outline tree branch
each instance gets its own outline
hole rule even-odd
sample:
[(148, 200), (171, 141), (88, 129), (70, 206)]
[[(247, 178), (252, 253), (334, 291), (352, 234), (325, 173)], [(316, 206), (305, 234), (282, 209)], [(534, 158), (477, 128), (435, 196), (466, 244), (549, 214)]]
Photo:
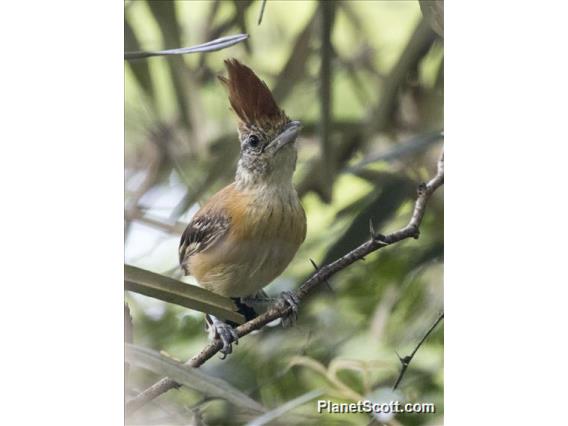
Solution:
[[(419, 228), (425, 213), (426, 204), (433, 193), (444, 183), (444, 159), (442, 154), (437, 165), (437, 171), (434, 177), (426, 183), (419, 184), (418, 193), (411, 218), (408, 224), (402, 228), (388, 235), (377, 234), (371, 228), (371, 237), (368, 241), (331, 263), (320, 268), (295, 291), (299, 299), (304, 299), (319, 285), (326, 282), (331, 276), (367, 255), (378, 250), (408, 238), (419, 238)], [(251, 320), (239, 326), (235, 330), (239, 338), (263, 327), (269, 323), (288, 314), (291, 310), (290, 306), (275, 302), (266, 312)], [(180, 386), (176, 381), (170, 378), (163, 378), (126, 403), (126, 414), (130, 415), (148, 402), (169, 390)], [(214, 340), (206, 346), (185, 364), (196, 369), (220, 351), (222, 344), (219, 340)]]
[(402, 379), (408, 367), (414, 356), (418, 350), (438, 324), (444, 317), (443, 311), (434, 323), (426, 333), (417, 345), (410, 355), (408, 355), (403, 358), (397, 354), (398, 358), (401, 363), (401, 370), (397, 379), (393, 387), (393, 390), (396, 390)]

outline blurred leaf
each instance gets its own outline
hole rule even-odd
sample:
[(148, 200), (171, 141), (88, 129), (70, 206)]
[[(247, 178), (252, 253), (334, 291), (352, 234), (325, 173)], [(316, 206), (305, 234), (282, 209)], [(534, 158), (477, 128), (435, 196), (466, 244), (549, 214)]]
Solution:
[(346, 168), (342, 171), (352, 173), (358, 171), (368, 165), (377, 162), (391, 162), (423, 151), (431, 145), (441, 139), (443, 139), (443, 131), (436, 131), (418, 135), (405, 142), (396, 144), (392, 149), (384, 153), (371, 154), (355, 165)]
[[(133, 343), (132, 335), (133, 337), (133, 331), (132, 318), (128, 304), (125, 301), (124, 306), (124, 325), (125, 329), (124, 334), (124, 339), (125, 343)], [(127, 378), (129, 373), (130, 365), (125, 362), (125, 381)]]
[[(248, 33), (247, 25), (246, 20), (245, 13), (249, 5), (237, 0), (238, 1), (234, 1), (235, 11), (235, 16), (238, 28), (243, 33)], [(245, 49), (250, 56), (252, 54), (252, 50), (250, 45), (247, 40), (244, 44)]]
[[(397, 104), (398, 94), (405, 82), (409, 73), (417, 68), (419, 62), (427, 53), (436, 37), (426, 21), (422, 19), (418, 24), (394, 67), (382, 84), (383, 88), (379, 104), (368, 113), (367, 124), (357, 125), (357, 130), (344, 136), (343, 142), (334, 150), (335, 157), (333, 160), (335, 164), (334, 170), (339, 170), (351, 159), (361, 145), (372, 139), (372, 135), (377, 132), (384, 132), (393, 124), (392, 116)], [(322, 168), (321, 160), (318, 159), (312, 162), (310, 169), (298, 186), (298, 192), (301, 197), (310, 191), (316, 192), (325, 203), (330, 201), (326, 194), (325, 188), (322, 188), (320, 176)]]
[(429, 23), (432, 29), (439, 35), (443, 38), (444, 26), (444, 5), (443, 0), (419, 0), (420, 8), (425, 18)]
[(389, 127), (392, 123), (391, 117), (397, 103), (399, 91), (406, 81), (409, 73), (416, 70), (419, 62), (427, 53), (436, 38), (436, 36), (425, 19), (421, 19), (414, 31), (395, 65), (382, 85), (383, 89), (379, 103), (376, 109), (371, 113), (370, 117), (371, 125), (369, 130), (376, 131), (383, 131)]
[[(241, 7), (246, 10), (248, 9), (253, 2), (250, 0), (238, 0), (239, 6), (235, 6), (235, 13), (228, 18), (224, 21), (215, 27), (209, 26), (207, 28), (208, 33), (208, 38), (217, 38), (225, 32), (232, 28), (234, 26), (238, 24), (238, 15), (236, 12), (236, 7)], [(228, 3), (228, 1), (224, 1), (221, 3)]]
[(332, 98), (333, 94), (332, 87), (333, 72), (332, 65), (333, 49), (331, 37), (335, 20), (335, 2), (320, 2), (319, 7), (321, 19), (321, 30), (320, 28), (321, 42), (320, 50), (321, 62), (319, 76), (320, 82), (319, 86), (320, 120), (319, 137), (320, 135), (320, 148), (322, 160), (320, 173), (319, 177), (321, 182), (319, 186), (324, 195), (324, 199), (331, 200), (332, 194), (333, 178), (335, 174), (334, 165), (331, 159), (334, 157), (330, 138), (333, 118), (332, 109)]
[(210, 143), (211, 156), (206, 163), (197, 163), (195, 159), (190, 158), (187, 163), (182, 165), (184, 170), (195, 170), (199, 172), (191, 180), (191, 184), (188, 184), (187, 191), (183, 198), (172, 210), (170, 215), (170, 219), (178, 219), (188, 208), (201, 199), (205, 193), (213, 187), (219, 181), (224, 181), (234, 176), (235, 170), (232, 163), (229, 168), (227, 159), (232, 158), (235, 164), (238, 158), (239, 146), (236, 134), (231, 134), (220, 137)]
[(356, 401), (362, 399), (361, 395), (347, 385), (336, 376), (336, 371), (332, 372), (321, 363), (314, 359), (307, 356), (294, 356), (290, 361), (289, 366), (301, 366), (309, 369), (322, 375), (329, 383), (333, 385), (333, 390), (338, 393), (344, 398)]
[(237, 308), (231, 299), (221, 296), (199, 287), (184, 283), (180, 281), (129, 265), (125, 265), (125, 289), (131, 291), (161, 300), (213, 315), (220, 318), (233, 321), (239, 324), (245, 322), (243, 316), (237, 312)]
[[(328, 251), (322, 263), (327, 264), (353, 249), (370, 237), (369, 224), (371, 218), (376, 232), (381, 232), (381, 228), (386, 221), (395, 214), (399, 206), (413, 194), (414, 183), (407, 178), (395, 175), (383, 175), (383, 180), (381, 183), (381, 190), (379, 194), (373, 197), (373, 193), (369, 194), (372, 198), (364, 210), (359, 213), (353, 220), (351, 224), (339, 239)], [(360, 199), (355, 202), (360, 204)]]
[(132, 338), (133, 332), (132, 318), (128, 304), (125, 301), (124, 306), (124, 321), (125, 329), (124, 338), (125, 342), (129, 343), (133, 342)]
[(280, 103), (287, 97), (293, 87), (296, 86), (298, 81), (305, 77), (307, 59), (310, 51), (309, 46), (313, 31), (314, 24), (319, 10), (316, 10), (296, 39), (292, 48), (288, 60), (279, 74), (279, 77), (274, 86), (272, 92), (275, 99)]
[[(154, 90), (148, 63), (140, 61), (135, 63), (128, 63), (139, 85), (146, 94), (153, 100)], [(125, 50), (130, 51), (137, 51), (141, 49), (137, 38), (132, 28), (126, 18), (124, 21), (124, 36)], [(125, 59), (127, 54), (125, 53)]]
[(147, 0), (147, 3), (152, 14), (156, 20), (159, 26), (163, 36), (165, 45), (181, 46), (181, 37), (176, 14), (176, 4), (172, 1), (161, 1)]
[[(334, 161), (334, 166), (331, 170), (338, 170), (342, 168), (344, 164), (348, 162), (357, 151), (363, 142), (363, 136), (364, 126), (360, 125), (351, 130), (346, 129), (342, 131), (341, 143), (336, 145), (333, 151), (335, 157), (330, 160)], [(326, 191), (322, 188), (320, 176), (322, 165), (322, 158), (316, 157), (309, 166), (309, 170), (305, 175), (297, 187), (298, 194), (302, 197), (309, 191), (315, 191), (324, 203), (328, 203), (331, 201), (330, 197), (326, 197)], [(338, 130), (335, 122), (332, 131)]]
[(159, 375), (172, 378), (177, 382), (210, 397), (221, 398), (230, 402), (239, 407), (253, 411), (263, 413), (267, 411), (266, 408), (222, 379), (208, 375), (201, 370), (185, 365), (170, 358), (164, 356), (150, 349), (130, 344), (125, 344), (125, 357), (132, 364), (142, 368), (148, 369)]
[[(156, 1), (148, 0), (147, 3), (151, 12), (159, 26), (165, 46), (182, 46), (181, 37), (176, 15), (175, 3), (168, 1)], [(181, 120), (186, 129), (191, 129), (191, 124), (189, 118), (189, 108), (188, 101), (186, 97), (188, 92), (184, 75), (186, 70), (186, 66), (182, 58), (178, 55), (173, 55), (171, 61), (167, 62), (170, 70), (174, 92), (178, 106)]]
[(247, 426), (261, 426), (267, 424), (272, 421), (277, 419), (286, 413), (318, 397), (324, 394), (323, 390), (317, 389), (306, 393), (298, 397), (283, 404), (277, 408), (268, 412), (261, 416), (248, 423)]
[(358, 373), (359, 377), (361, 378), (366, 391), (370, 389), (369, 376), (370, 371), (370, 367), (369, 363), (359, 360), (346, 359), (338, 358), (334, 358), (330, 363), (328, 369), (330, 376), (338, 378), (338, 374), (342, 371), (349, 370)]
[(238, 34), (219, 38), (211, 41), (190, 47), (170, 49), (168, 50), (139, 52), (125, 52), (124, 57), (128, 60), (138, 59), (156, 56), (181, 55), (195, 53), (213, 52), (224, 49), (239, 43), (245, 40), (249, 37), (248, 34)]

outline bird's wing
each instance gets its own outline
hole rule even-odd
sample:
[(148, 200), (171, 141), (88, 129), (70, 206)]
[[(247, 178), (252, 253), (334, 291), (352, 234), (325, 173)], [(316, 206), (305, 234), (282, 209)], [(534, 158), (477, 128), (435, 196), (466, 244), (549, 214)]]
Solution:
[(211, 247), (222, 237), (226, 234), (230, 224), (230, 218), (228, 214), (222, 210), (213, 214), (199, 215), (192, 220), (187, 227), (181, 237), (179, 248), (179, 260), (182, 267), (187, 275), (189, 273), (188, 266), (189, 257), (195, 254), (203, 251)]

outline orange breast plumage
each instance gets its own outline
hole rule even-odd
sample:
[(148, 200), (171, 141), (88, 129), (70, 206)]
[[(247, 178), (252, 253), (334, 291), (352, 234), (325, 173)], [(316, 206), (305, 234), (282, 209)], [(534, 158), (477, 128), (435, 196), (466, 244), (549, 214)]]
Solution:
[(305, 238), (306, 232), (306, 217), (297, 195), (293, 187), (268, 191), (257, 191), (253, 192), (239, 191), (233, 183), (218, 193), (207, 205), (206, 214), (211, 215), (220, 205), (229, 219), (229, 229), (211, 247), (190, 256), (187, 260), (189, 270), (203, 288), (222, 295), (232, 297), (240, 297), (253, 294), (270, 283), (281, 274), (291, 261)]

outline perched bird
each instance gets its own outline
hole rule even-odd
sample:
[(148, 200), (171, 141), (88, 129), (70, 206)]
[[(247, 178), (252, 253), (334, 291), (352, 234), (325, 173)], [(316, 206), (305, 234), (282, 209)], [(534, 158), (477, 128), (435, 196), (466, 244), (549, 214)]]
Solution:
[[(185, 274), (194, 276), (201, 286), (215, 293), (233, 298), (250, 318), (250, 305), (263, 288), (283, 272), (294, 256), (306, 236), (306, 217), (292, 181), (297, 159), (297, 150), (295, 141), (301, 126), (300, 122), (290, 120), (283, 110), (278, 107), (268, 87), (251, 69), (234, 59), (225, 60), (229, 78), (218, 77), (228, 91), (229, 102), (237, 118), (240, 147), (240, 155), (234, 182), (213, 195), (194, 216), (181, 237), (179, 249), (179, 260)], [(223, 346), (222, 352), (225, 356), (233, 351), (230, 343), (239, 341), (231, 325), (211, 316), (206, 316), (213, 338), (221, 339)], [(298, 299), (292, 292), (283, 292), (280, 299), (291, 306), (294, 316), (297, 312)]]

